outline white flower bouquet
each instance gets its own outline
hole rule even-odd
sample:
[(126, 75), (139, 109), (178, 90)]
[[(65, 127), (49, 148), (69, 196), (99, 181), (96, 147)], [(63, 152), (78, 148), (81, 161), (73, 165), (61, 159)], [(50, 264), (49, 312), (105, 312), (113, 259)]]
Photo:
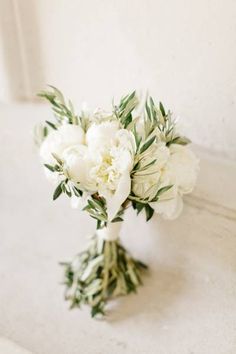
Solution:
[(133, 258), (119, 242), (119, 232), (125, 210), (131, 206), (139, 213), (144, 211), (148, 222), (155, 212), (165, 218), (174, 219), (180, 214), (183, 205), (182, 196), (191, 192), (195, 184), (199, 161), (186, 145), (190, 143), (188, 139), (178, 134), (175, 123), (170, 112), (166, 112), (162, 104), (156, 105), (150, 96), (146, 99), (141, 115), (135, 116), (136, 109), (139, 103), (135, 92), (123, 97), (117, 105), (114, 104), (110, 112), (98, 110), (92, 113), (83, 111), (78, 115), (74, 113), (74, 108), (70, 101), (66, 102), (62, 93), (52, 86), (50, 91), (43, 91), (38, 95), (50, 101), (55, 117), (55, 122), (46, 121), (46, 125), (36, 131), (41, 132), (40, 141), (40, 155), (48, 179), (57, 184), (53, 196), (54, 201), (62, 194), (70, 197), (72, 207), (80, 207), (96, 220), (96, 231), (87, 249), (77, 255), (71, 262), (63, 263), (65, 271), (64, 282), (66, 286), (65, 298), (70, 301), (72, 307), (79, 307), (83, 304), (89, 304), (92, 316), (104, 313), (104, 306), (110, 298), (135, 292), (141, 281), (141, 272), (148, 267), (141, 262)]

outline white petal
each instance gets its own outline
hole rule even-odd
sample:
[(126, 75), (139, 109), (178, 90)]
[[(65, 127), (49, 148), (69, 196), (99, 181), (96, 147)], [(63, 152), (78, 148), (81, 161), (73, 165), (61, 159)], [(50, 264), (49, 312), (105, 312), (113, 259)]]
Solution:
[(168, 169), (173, 178), (173, 180), (178, 187), (181, 193), (190, 193), (193, 189), (195, 185), (199, 168), (199, 161), (190, 149), (185, 146), (174, 144), (170, 146), (171, 155), (168, 164)]
[(119, 127), (119, 123), (116, 121), (112, 121), (110, 122), (104, 122), (100, 124), (93, 124), (88, 130), (86, 136), (86, 142), (90, 149), (96, 149), (100, 148), (105, 145), (109, 144), (115, 137), (117, 131)]
[(125, 171), (120, 179), (120, 180), (116, 190), (115, 193), (106, 199), (107, 205), (108, 220), (111, 221), (116, 215), (120, 208), (122, 204), (127, 198), (130, 192), (131, 184), (130, 174), (129, 171)]
[(118, 143), (118, 145), (124, 149), (125, 149), (131, 153), (131, 155), (134, 155), (136, 146), (135, 142), (135, 138), (132, 132), (131, 132), (126, 129), (119, 129), (116, 134), (116, 139)]
[(60, 157), (62, 157), (63, 151), (68, 147), (77, 144), (82, 144), (84, 141), (84, 133), (81, 127), (75, 125), (71, 125), (67, 124), (69, 125), (64, 125), (58, 128), (57, 130), (50, 132), (43, 142), (40, 149), (40, 155), (44, 163), (52, 164), (55, 163), (55, 159), (53, 158), (52, 153), (56, 154)]
[(58, 131), (59, 133), (63, 142), (68, 145), (81, 144), (85, 143), (84, 142), (85, 135), (83, 129), (79, 126), (77, 125), (67, 124), (62, 126), (58, 129)]
[(65, 166), (68, 172), (70, 177), (73, 182), (80, 183), (83, 189), (88, 189), (91, 191), (95, 191), (94, 181), (91, 180), (90, 175), (90, 170), (92, 166), (91, 160), (89, 156), (88, 149), (85, 145), (76, 145), (66, 149), (63, 154), (63, 158), (65, 162)]
[(177, 197), (167, 200), (159, 201), (155, 203), (151, 203), (152, 208), (154, 208), (155, 212), (159, 214), (165, 219), (175, 219), (179, 216), (182, 211), (183, 207), (183, 203), (182, 198), (180, 195), (175, 196)]
[(55, 159), (53, 158), (52, 153), (57, 153), (55, 154), (60, 155), (62, 152), (64, 147), (62, 143), (60, 135), (58, 132), (59, 131), (52, 131), (44, 140), (40, 148), (40, 156), (43, 162), (46, 163), (51, 164), (55, 163)]

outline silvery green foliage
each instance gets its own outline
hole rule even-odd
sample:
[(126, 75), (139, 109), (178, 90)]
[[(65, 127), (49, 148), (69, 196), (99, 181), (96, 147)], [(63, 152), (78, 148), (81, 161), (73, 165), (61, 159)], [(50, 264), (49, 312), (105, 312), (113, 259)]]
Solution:
[(137, 291), (137, 287), (142, 284), (141, 277), (141, 273), (148, 267), (141, 262), (132, 258), (122, 245), (117, 241), (106, 241), (96, 236), (91, 239), (89, 247), (86, 250), (75, 256), (72, 262), (65, 262), (61, 263), (64, 268), (64, 283), (66, 287), (65, 295), (65, 299), (69, 301), (71, 308), (80, 307), (83, 305), (89, 305), (91, 309), (92, 318), (99, 314), (105, 315), (105, 305), (108, 300), (118, 296), (125, 295)]

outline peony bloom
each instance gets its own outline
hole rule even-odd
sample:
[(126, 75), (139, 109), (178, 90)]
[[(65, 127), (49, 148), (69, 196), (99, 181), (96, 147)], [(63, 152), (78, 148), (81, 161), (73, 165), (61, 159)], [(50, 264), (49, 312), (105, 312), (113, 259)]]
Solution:
[(52, 164), (56, 163), (54, 157), (53, 159), (52, 152), (62, 158), (62, 155), (65, 149), (71, 146), (78, 144), (84, 144), (84, 133), (81, 127), (76, 125), (63, 125), (57, 129), (49, 133), (49, 134), (45, 139), (42, 144), (40, 150), (40, 156), (44, 163)]
[[(143, 199), (149, 198), (149, 200), (153, 199), (158, 191), (162, 186), (162, 184), (168, 185), (169, 183), (166, 177), (163, 182), (163, 175), (164, 169), (169, 158), (170, 153), (168, 147), (163, 143), (155, 143), (144, 153), (140, 162), (140, 166), (138, 171), (133, 175), (132, 184), (132, 190), (135, 195)], [(147, 168), (144, 167), (152, 163), (155, 159), (155, 162)]]
[[(59, 158), (63, 158), (63, 153), (67, 148), (76, 144), (83, 144), (84, 140), (84, 133), (81, 127), (76, 125), (63, 125), (57, 129), (49, 133), (49, 134), (45, 139), (41, 145), (40, 150), (40, 156), (43, 162), (43, 163), (55, 165), (55, 160), (52, 154), (56, 154)], [(45, 173), (47, 178), (54, 182), (58, 182), (58, 174), (51, 172), (45, 167)]]
[(177, 218), (180, 214), (182, 210), (183, 206), (182, 195), (185, 194), (190, 193), (193, 189), (195, 185), (198, 171), (199, 167), (198, 159), (196, 157), (188, 147), (176, 144), (172, 144), (169, 148), (170, 152), (170, 156), (166, 164), (165, 169), (163, 176), (163, 180), (164, 182), (174, 186), (170, 190), (166, 192), (161, 195), (159, 201), (151, 204), (155, 211), (157, 213), (161, 214), (164, 218), (169, 219), (173, 219)]
[(117, 132), (119, 129), (119, 122), (115, 121), (110, 121), (106, 122), (102, 122), (101, 124), (92, 124), (88, 130), (86, 134), (86, 142), (89, 148), (94, 150), (99, 149), (103, 147), (108, 144), (112, 143), (115, 137)]
[(98, 194), (106, 199), (107, 207), (108, 219), (111, 220), (115, 217), (122, 204), (127, 198), (130, 193), (131, 183), (130, 173), (133, 167), (133, 154), (134, 138), (132, 134), (126, 130), (120, 129), (117, 122), (106, 122), (99, 125), (94, 125), (89, 128), (86, 137), (88, 148), (90, 153), (92, 164), (89, 175), (92, 181), (96, 183)]
[(156, 213), (161, 215), (164, 219), (171, 219), (171, 220), (175, 219), (179, 216), (182, 211), (183, 207), (183, 203), (181, 194), (178, 193), (178, 188), (177, 190), (176, 186), (172, 186), (172, 188), (168, 191), (162, 194), (159, 199), (158, 202), (151, 203), (151, 207), (154, 209)]
[(167, 168), (168, 168), (172, 178), (175, 185), (177, 185), (180, 193), (184, 194), (192, 192), (195, 185), (199, 168), (199, 161), (191, 150), (186, 146), (176, 144), (172, 144), (169, 149), (170, 149), (170, 157)]
[(88, 148), (86, 145), (78, 144), (79, 145), (74, 145), (65, 149), (62, 156), (66, 170), (72, 182), (80, 185), (80, 189), (93, 193), (97, 192), (96, 183), (91, 179), (90, 175), (90, 171), (93, 166), (92, 158)]
[[(168, 147), (163, 143), (159, 143), (157, 144), (153, 144), (146, 152), (141, 160), (139, 171), (134, 174), (132, 181), (132, 190), (135, 195), (143, 199), (147, 198), (151, 200), (156, 196), (157, 191), (163, 187), (172, 186), (169, 190), (161, 194), (158, 201), (150, 203), (151, 207), (159, 214), (168, 219), (173, 219), (178, 217), (182, 210), (183, 206), (182, 195), (192, 191), (195, 184), (198, 170), (198, 161), (194, 154), (185, 146), (173, 144)], [(144, 168), (154, 160), (156, 160), (156, 162), (146, 169)]]

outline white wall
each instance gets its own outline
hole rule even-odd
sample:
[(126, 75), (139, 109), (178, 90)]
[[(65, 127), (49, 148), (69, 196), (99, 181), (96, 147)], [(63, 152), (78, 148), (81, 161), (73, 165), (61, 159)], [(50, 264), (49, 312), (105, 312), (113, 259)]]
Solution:
[(60, 88), (76, 102), (87, 101), (94, 105), (108, 105), (113, 96), (117, 97), (135, 88), (143, 91), (148, 90), (157, 100), (161, 100), (181, 118), (185, 128), (194, 142), (236, 159), (236, 101), (236, 0), (230, 0), (92, 0), (11, 0), (18, 8), (18, 16), (20, 20), (20, 30), (25, 41), (21, 44), (28, 69), (28, 86), (24, 95), (27, 99), (47, 82)]

